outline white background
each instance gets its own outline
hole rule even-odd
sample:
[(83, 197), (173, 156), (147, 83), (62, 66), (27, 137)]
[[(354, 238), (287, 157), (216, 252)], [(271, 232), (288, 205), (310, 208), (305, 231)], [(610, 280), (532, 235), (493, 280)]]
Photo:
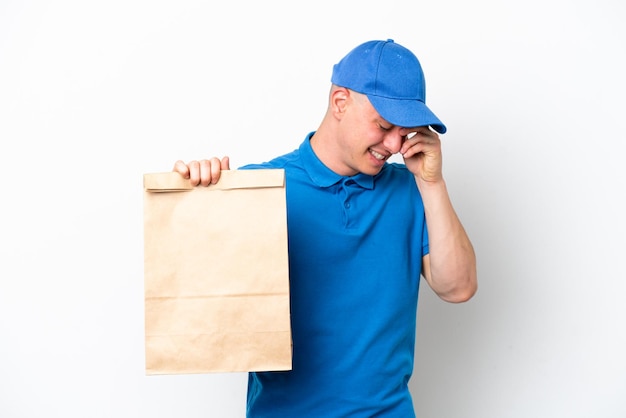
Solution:
[(325, 109), (332, 65), (354, 46), (366, 40), (392, 38), (416, 52), (426, 73), (429, 105), (450, 129), (443, 137), (444, 172), (454, 204), (473, 241), (478, 257), (480, 291), (468, 304), (455, 305), (442, 302), (424, 285), (420, 297), (415, 371), (411, 387), (418, 416), (433, 418), (622, 418), (626, 416), (626, 253), (624, 144), (626, 20), (625, 4), (617, 0), (533, 0), (518, 2), (448, 0), (416, 1), (164, 1), (130, 0), (88, 1), (0, 0), (0, 168), (2, 196), (0, 223), (0, 417), (240, 417), (244, 416), (246, 374), (226, 374), (148, 377), (144, 375), (143, 311), (142, 173), (170, 170), (175, 160), (230, 155), (234, 166), (263, 161), (297, 147), (308, 132), (317, 128)]

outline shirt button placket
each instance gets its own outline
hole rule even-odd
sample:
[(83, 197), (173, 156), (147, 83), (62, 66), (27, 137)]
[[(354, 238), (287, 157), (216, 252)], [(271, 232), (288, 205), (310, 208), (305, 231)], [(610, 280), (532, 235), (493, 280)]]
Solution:
[(352, 208), (351, 199), (351, 189), (350, 185), (355, 183), (350, 179), (343, 181), (341, 186), (342, 190), (343, 200), (343, 209), (345, 225), (346, 227), (350, 227), (353, 220), (353, 216), (351, 216), (351, 206)]

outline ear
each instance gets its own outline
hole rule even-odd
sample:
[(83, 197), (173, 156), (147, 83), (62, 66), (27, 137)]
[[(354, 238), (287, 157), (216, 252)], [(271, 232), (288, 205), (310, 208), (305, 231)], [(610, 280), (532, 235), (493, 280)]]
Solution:
[(330, 101), (330, 106), (333, 116), (338, 119), (342, 119), (346, 111), (350, 97), (350, 93), (348, 89), (341, 87), (337, 87), (331, 92)]

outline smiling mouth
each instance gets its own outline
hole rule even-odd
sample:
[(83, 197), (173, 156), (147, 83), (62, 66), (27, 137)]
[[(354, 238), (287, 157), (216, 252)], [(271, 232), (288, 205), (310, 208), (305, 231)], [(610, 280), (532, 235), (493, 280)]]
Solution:
[(369, 149), (371, 155), (372, 155), (378, 160), (382, 161), (386, 159), (387, 158), (383, 155), (377, 152), (372, 149)]

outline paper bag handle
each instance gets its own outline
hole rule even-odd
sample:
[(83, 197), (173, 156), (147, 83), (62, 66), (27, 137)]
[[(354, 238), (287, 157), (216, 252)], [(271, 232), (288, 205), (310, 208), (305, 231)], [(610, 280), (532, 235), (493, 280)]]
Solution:
[[(218, 183), (207, 186), (206, 189), (211, 190), (222, 190), (252, 188), (259, 188), (284, 187), (284, 169), (252, 169), (250, 170), (222, 170)], [(194, 189), (188, 179), (183, 178), (180, 173), (172, 171), (173, 172), (149, 173), (144, 175), (143, 179), (144, 189), (148, 192), (165, 192), (188, 191)]]

